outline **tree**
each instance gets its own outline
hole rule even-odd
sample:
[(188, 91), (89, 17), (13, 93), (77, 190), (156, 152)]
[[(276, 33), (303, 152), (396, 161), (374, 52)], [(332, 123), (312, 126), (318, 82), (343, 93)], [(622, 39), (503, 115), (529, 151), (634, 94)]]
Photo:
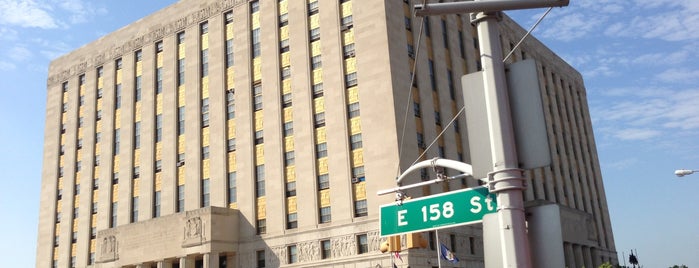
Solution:
[(598, 267), (601, 268), (614, 268), (614, 267), (611, 263), (607, 262), (606, 262), (602, 264)]
[(689, 268), (685, 265), (675, 265), (670, 267), (668, 268)]

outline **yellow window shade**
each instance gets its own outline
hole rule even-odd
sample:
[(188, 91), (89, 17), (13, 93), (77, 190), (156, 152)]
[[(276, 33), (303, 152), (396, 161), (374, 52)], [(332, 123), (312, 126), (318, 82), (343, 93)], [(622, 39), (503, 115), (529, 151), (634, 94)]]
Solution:
[(78, 219), (73, 219), (72, 222), (72, 230), (77, 230), (78, 224)]
[(208, 76), (201, 78), (202, 86), (202, 94), (201, 98), (208, 98), (209, 96), (209, 78)]
[(343, 42), (345, 45), (349, 44), (354, 43), (354, 33), (352, 28), (351, 30), (343, 32)]
[(260, 57), (253, 59), (253, 81), (259, 81), (261, 78), (261, 69), (262, 67), (261, 62), (261, 58)]
[(354, 57), (352, 57), (345, 60), (345, 73), (351, 73), (356, 72), (356, 58)]
[(284, 122), (289, 122), (293, 120), (293, 111), (291, 107), (287, 107), (289, 108), (284, 108), (284, 114), (283, 116)]
[(134, 164), (135, 166), (139, 166), (140, 162), (141, 152), (140, 154), (140, 149), (135, 149), (134, 152)]
[(142, 69), (143, 65), (141, 61), (137, 61), (139, 62), (136, 62), (136, 68), (135, 75), (137, 76), (141, 76), (142, 74)]
[(348, 2), (343, 3), (341, 9), (341, 17), (346, 17), (350, 15), (352, 15), (352, 2), (350, 1), (346, 1)]
[(252, 14), (252, 20), (251, 18), (252, 24), (252, 29), (256, 29), (260, 27), (260, 12), (256, 12)]
[(186, 142), (185, 135), (182, 135), (178, 136), (178, 154), (180, 153), (184, 153), (185, 151), (186, 146), (185, 148)]
[(142, 121), (142, 102), (138, 101), (140, 102), (136, 102), (135, 107), (135, 117), (134, 121), (138, 122)]
[(287, 182), (291, 182), (296, 181), (296, 179), (295, 166), (289, 166), (285, 168), (285, 174), (286, 180)]
[(238, 209), (238, 205), (235, 201), (234, 203), (229, 203), (229, 208), (234, 209)]
[(231, 23), (227, 24), (226, 25), (226, 39), (228, 40), (232, 39), (234, 35), (234, 31), (233, 24)]
[(157, 53), (156, 60), (156, 67), (163, 67), (163, 53)]
[(79, 172), (77, 173), (76, 174), (75, 179), (75, 183), (79, 184), (80, 182), (80, 177), (81, 173)]
[(210, 129), (211, 128), (207, 127), (203, 129), (202, 130), (202, 146), (209, 146), (210, 144)]
[(92, 254), (94, 251), (95, 253), (96, 247), (95, 239), (91, 239), (90, 242), (90, 246), (89, 250)]
[(364, 164), (363, 159), (363, 149), (358, 149), (352, 151), (353, 162), (351, 163), (356, 166), (360, 166)]
[(359, 101), (359, 96), (358, 87), (353, 87), (349, 89), (348, 90), (348, 103), (355, 103)]
[(324, 189), (319, 192), (320, 207), (325, 207), (330, 206), (330, 189)]
[(318, 113), (323, 112), (325, 111), (324, 102), (324, 97), (319, 97), (314, 99), (314, 104), (313, 109), (314, 107), (314, 113)]
[(91, 226), (96, 226), (97, 222), (97, 214), (92, 214), (91, 219)]
[(118, 172), (120, 163), (120, 159), (119, 156), (114, 156), (113, 163), (113, 170)]
[(256, 131), (259, 131), (263, 129), (264, 125), (263, 126), (264, 116), (263, 111), (259, 110), (261, 111), (256, 111), (254, 115), (254, 127)]
[[(71, 246), (71, 257), (75, 257), (76, 255), (77, 249), (77, 245), (76, 243), (72, 243)], [(76, 224), (74, 228), (77, 228), (77, 226)]]
[(366, 182), (361, 182), (353, 184), (355, 201), (356, 200), (362, 200), (366, 199)]
[(283, 14), (288, 13), (288, 0), (284, 0), (279, 2), (279, 14)]
[(255, 163), (256, 165), (260, 165), (264, 164), (264, 145), (262, 144), (255, 146), (256, 154), (256, 159)]
[(118, 201), (119, 197), (119, 186), (118, 184), (114, 184), (113, 186), (112, 184), (112, 198), (113, 202), (114, 202)]
[(155, 191), (159, 191), (162, 190), (162, 172), (159, 172), (155, 174)]
[(236, 154), (234, 153), (229, 153), (228, 156), (228, 167), (230, 171), (236, 170), (237, 166), (236, 165)]
[(116, 78), (115, 80), (116, 84), (121, 84), (122, 82), (123, 77), (122, 72), (123, 74), (122, 70), (117, 70), (116, 73)]
[(104, 82), (103, 78), (98, 78), (97, 84), (97, 88), (99, 89), (103, 88), (104, 84), (103, 86), (103, 80)]
[(63, 204), (62, 200), (58, 200), (57, 203), (56, 211), (58, 212), (62, 212), (62, 202)]
[(185, 90), (186, 89), (185, 85), (182, 85), (178, 86), (178, 97), (177, 95), (178, 101), (178, 107), (181, 107), (185, 106), (186, 93)]
[(178, 168), (177, 179), (177, 185), (180, 186), (185, 184), (185, 167), (183, 166)]
[(133, 197), (138, 197), (140, 194), (140, 179), (134, 179), (133, 182)]
[(204, 50), (209, 48), (209, 34), (207, 33), (201, 36), (201, 50)]
[(323, 73), (322, 67), (313, 71), (313, 79), (312, 83), (315, 84), (317, 84), (323, 81), (322, 79)]
[(319, 13), (313, 15), (309, 17), (310, 25), (310, 29), (313, 29), (318, 28), (320, 27), (319, 14)]
[(121, 109), (116, 109), (115, 114), (115, 128), (120, 128), (121, 118)]
[(261, 197), (257, 198), (257, 219), (262, 219), (266, 218), (266, 197), (262, 196), (264, 197)]
[(163, 94), (157, 94), (156, 99), (156, 114), (162, 114), (163, 112)]
[(326, 140), (327, 135), (326, 134), (326, 127), (320, 127), (315, 130), (316, 143), (321, 143), (326, 142), (327, 138)]
[(289, 151), (294, 150), (294, 141), (293, 136), (288, 136), (290, 137), (285, 137), (284, 143), (285, 147), (284, 148)]
[(158, 160), (162, 159), (162, 142), (158, 142), (157, 144), (156, 142), (156, 160)]
[(206, 159), (202, 161), (202, 177), (205, 178), (210, 178), (210, 159)]
[(322, 50), (320, 41), (315, 41), (311, 43), (311, 48), (312, 56), (316, 56), (320, 55)]
[(350, 130), (351, 134), (357, 134), (361, 132), (360, 117), (356, 117), (351, 119), (350, 120)]
[(61, 120), (62, 124), (65, 124), (67, 121), (67, 113), (62, 113)]
[(60, 227), (60, 223), (56, 223), (55, 226), (55, 233), (58, 234), (59, 234), (61, 229)]
[(287, 213), (296, 213), (297, 211), (297, 196), (287, 197)]
[(227, 132), (228, 138), (232, 138), (236, 137), (236, 121), (233, 119), (229, 120), (228, 119), (227, 125), (228, 127)]
[(285, 40), (289, 38), (289, 28), (288, 26), (284, 26), (280, 28), (280, 35), (279, 39), (281, 40)]
[(291, 79), (286, 79), (282, 81), (282, 93), (284, 94), (291, 93)]
[(100, 166), (95, 166), (94, 169), (94, 174), (100, 174)]
[(78, 195), (76, 196), (74, 196), (73, 205), (73, 207), (78, 208), (79, 206), (80, 196)]
[(92, 200), (95, 201), (93, 200), (98, 200), (99, 196), (99, 191), (100, 190), (97, 189), (93, 190), (92, 195)]
[(231, 89), (234, 88), (235, 84), (234, 83), (234, 73), (235, 75), (234, 68), (232, 67), (228, 67), (226, 71), (227, 76), (226, 77), (227, 82), (226, 80), (227, 89)]
[(80, 106), (79, 109), (79, 117), (85, 116), (84, 115), (84, 106)]
[(59, 158), (59, 166), (64, 166), (65, 164), (65, 156), (63, 155), (62, 154)]
[(317, 160), (318, 172), (320, 175), (329, 173), (328, 172), (328, 158), (326, 157), (324, 157)]

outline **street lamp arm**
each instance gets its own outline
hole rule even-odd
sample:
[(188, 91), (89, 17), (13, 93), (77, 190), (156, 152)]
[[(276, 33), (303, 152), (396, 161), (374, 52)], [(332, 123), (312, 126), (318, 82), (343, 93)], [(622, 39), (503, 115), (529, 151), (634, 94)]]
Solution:
[(435, 159), (425, 160), (417, 163), (413, 165), (404, 171), (396, 180), (396, 184), (400, 185), (401, 181), (410, 173), (416, 170), (424, 168), (438, 166), (445, 167), (457, 170), (469, 175), (473, 174), (472, 166), (468, 164), (461, 162), (453, 160), (438, 158), (433, 158)]
[(674, 172), (676, 176), (681, 177), (685, 176), (686, 175), (690, 175), (694, 173), (699, 172), (699, 170), (680, 169), (679, 169)]
[(416, 16), (438, 15), (462, 13), (488, 12), (521, 9), (528, 9), (548, 7), (561, 7), (569, 5), (569, 0), (491, 0), (487, 1), (468, 1), (441, 3), (419, 4), (414, 6)]

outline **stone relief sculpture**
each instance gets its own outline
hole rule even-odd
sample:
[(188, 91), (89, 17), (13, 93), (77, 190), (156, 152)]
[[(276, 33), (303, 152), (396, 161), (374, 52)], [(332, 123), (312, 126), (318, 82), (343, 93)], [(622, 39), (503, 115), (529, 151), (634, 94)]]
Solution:
[(116, 237), (112, 235), (113, 236), (107, 236), (102, 239), (101, 244), (101, 257), (100, 259), (104, 262), (112, 261), (117, 259), (117, 242)]
[(367, 234), (369, 241), (369, 251), (379, 251), (380, 241), (379, 231), (371, 231), (367, 233)]
[(189, 218), (185, 221), (183, 233), (184, 231), (182, 246), (185, 247), (200, 245), (204, 242), (204, 224), (201, 217), (195, 217)]

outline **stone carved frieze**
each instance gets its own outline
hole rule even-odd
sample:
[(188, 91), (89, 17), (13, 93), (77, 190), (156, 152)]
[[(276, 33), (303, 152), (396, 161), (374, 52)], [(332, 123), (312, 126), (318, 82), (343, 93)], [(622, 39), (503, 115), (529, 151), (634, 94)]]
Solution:
[(118, 246), (116, 238), (113, 234), (105, 237), (101, 239), (100, 244), (100, 259), (99, 257), (100, 262), (110, 262), (118, 259)]
[(187, 218), (185, 222), (184, 227), (183, 244), (182, 242), (183, 247), (188, 247), (200, 245), (205, 241), (204, 230), (204, 223), (201, 218), (202, 217), (195, 217)]

